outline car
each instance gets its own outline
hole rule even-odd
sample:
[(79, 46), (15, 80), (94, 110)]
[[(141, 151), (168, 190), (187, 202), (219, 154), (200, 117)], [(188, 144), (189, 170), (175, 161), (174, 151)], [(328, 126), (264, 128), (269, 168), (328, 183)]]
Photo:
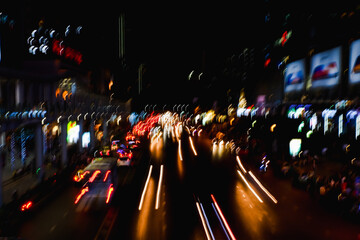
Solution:
[(117, 151), (118, 155), (117, 164), (117, 166), (128, 166), (132, 165), (132, 159), (133, 155), (132, 151), (128, 148), (119, 148)]
[(111, 201), (116, 190), (118, 185), (117, 168), (117, 158), (108, 157), (106, 158), (97, 158), (86, 167), (82, 172), (88, 172), (85, 182), (82, 187), (80, 191), (75, 198), (74, 204), (82, 208), (95, 208), (102, 207), (108, 205)]
[(131, 140), (127, 142), (127, 148), (131, 150), (135, 150), (139, 148), (140, 140), (136, 139), (135, 140)]

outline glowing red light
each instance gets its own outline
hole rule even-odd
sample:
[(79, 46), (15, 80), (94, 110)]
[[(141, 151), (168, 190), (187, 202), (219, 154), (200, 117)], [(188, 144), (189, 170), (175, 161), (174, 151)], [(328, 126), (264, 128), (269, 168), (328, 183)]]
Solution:
[(100, 170), (96, 170), (93, 174), (89, 180), (89, 182), (93, 182), (97, 176), (99, 174), (100, 174), (101, 171)]
[(84, 188), (83, 188), (78, 196), (76, 197), (75, 204), (77, 204), (81, 198), (85, 195), (86, 191), (87, 193), (89, 189), (88, 188), (88, 187)]
[(103, 181), (105, 182), (107, 180), (108, 176), (109, 175), (111, 171), (109, 169), (106, 173)]
[(82, 57), (83, 57), (81, 53), (78, 51), (69, 47), (65, 46), (64, 45), (60, 40), (55, 40), (53, 41), (52, 50), (57, 55), (65, 57), (67, 59), (75, 61), (77, 64), (81, 64), (83, 60)]
[(287, 40), (287, 33), (288, 35), (287, 31), (285, 31), (282, 36), (281, 39), (281, 44), (283, 47), (286, 42)]
[(106, 204), (108, 204), (110, 200), (110, 198), (114, 190), (113, 185), (114, 184), (111, 184), (108, 190), (106, 202)]
[(24, 211), (29, 209), (32, 205), (33, 204), (32, 201), (29, 201), (27, 202), (21, 206), (21, 211)]
[(270, 64), (271, 60), (270, 58), (269, 58), (265, 60), (264, 66), (266, 67)]

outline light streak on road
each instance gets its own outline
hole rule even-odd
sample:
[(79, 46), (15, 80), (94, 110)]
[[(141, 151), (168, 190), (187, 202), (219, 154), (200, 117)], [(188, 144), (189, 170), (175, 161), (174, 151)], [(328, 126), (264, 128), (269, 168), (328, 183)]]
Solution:
[(259, 186), (268, 196), (276, 205), (278, 203), (277, 199), (267, 190), (255, 176), (250, 170), (249, 173), (250, 175)]
[(208, 240), (213, 240), (215, 239), (213, 235), (212, 231), (207, 218), (204, 210), (201, 204), (197, 200), (196, 202), (196, 206), (204, 229)]
[(155, 209), (157, 210), (159, 207), (160, 198), (161, 188), (163, 176), (163, 165), (161, 165), (160, 168), (160, 174), (158, 184), (157, 192), (156, 196), (156, 200)]
[(197, 156), (197, 153), (192, 140), (191, 136), (189, 136), (190, 143), (195, 156)]
[(245, 169), (240, 160), (240, 157), (238, 156), (236, 156), (237, 161), (240, 168), (243, 172), (245, 175), (247, 173), (246, 169)]
[(250, 185), (242, 174), (238, 169), (237, 171), (238, 173), (244, 182), (251, 191), (259, 201), (259, 202), (263, 203), (263, 200), (259, 197), (255, 191)]
[(230, 240), (230, 236), (229, 236), (223, 223), (221, 219), (219, 214), (216, 209), (214, 203), (211, 203), (212, 207), (213, 207), (214, 211), (215, 212), (218, 219), (224, 232), (225, 233), (228, 240)]
[(178, 143), (178, 153), (181, 161), (183, 161), (182, 153), (181, 148), (181, 140), (179, 140)]
[(148, 185), (151, 175), (152, 169), (153, 166), (151, 164), (150, 166), (147, 178), (142, 194), (139, 205), (138, 210), (139, 208), (139, 212), (141, 210), (143, 203), (145, 195)]
[(219, 215), (221, 219), (221, 222), (224, 224), (228, 234), (229, 234), (231, 239), (234, 240), (236, 239), (231, 229), (222, 212), (213, 194), (211, 194), (211, 199), (212, 197), (213, 202), (215, 205), (216, 211), (215, 211), (217, 215)]

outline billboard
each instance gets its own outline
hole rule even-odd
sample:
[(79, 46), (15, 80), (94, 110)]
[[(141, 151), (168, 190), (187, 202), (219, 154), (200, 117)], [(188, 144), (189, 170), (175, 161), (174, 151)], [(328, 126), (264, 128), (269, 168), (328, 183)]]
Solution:
[(285, 93), (295, 91), (300, 91), (304, 89), (305, 83), (305, 59), (301, 59), (287, 64), (284, 76), (284, 91)]
[(334, 86), (339, 84), (340, 80), (341, 70), (341, 47), (337, 47), (332, 49), (315, 54), (311, 59), (310, 70), (311, 84), (311, 88), (323, 87), (328, 88), (334, 87)]
[(352, 42), (349, 48), (349, 72), (348, 70), (349, 76), (349, 84), (353, 84), (360, 83), (360, 39), (359, 39)]

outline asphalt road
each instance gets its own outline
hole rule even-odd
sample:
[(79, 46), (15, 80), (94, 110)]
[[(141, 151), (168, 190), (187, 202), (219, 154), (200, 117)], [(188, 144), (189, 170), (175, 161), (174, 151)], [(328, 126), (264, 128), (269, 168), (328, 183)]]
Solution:
[[(188, 134), (183, 134), (181, 142), (160, 138), (145, 146), (137, 157), (135, 166), (130, 168), (122, 168), (119, 175), (120, 185), (110, 207), (96, 211), (79, 211), (74, 204), (74, 199), (79, 190), (76, 186), (71, 186), (65, 189), (26, 220), (19, 230), (19, 236), (26, 239), (171, 239), (360, 239), (360, 226), (347, 221), (336, 215), (327, 211), (311, 198), (306, 191), (292, 187), (289, 180), (276, 178), (270, 169), (264, 174), (250, 164), (251, 159), (240, 159), (244, 169), (240, 167), (235, 154), (220, 145), (213, 147), (211, 141), (204, 136), (189, 138)], [(263, 190), (250, 174), (249, 169), (265, 189)], [(271, 193), (272, 199), (265, 192)], [(190, 147), (192, 140), (194, 148)]]

